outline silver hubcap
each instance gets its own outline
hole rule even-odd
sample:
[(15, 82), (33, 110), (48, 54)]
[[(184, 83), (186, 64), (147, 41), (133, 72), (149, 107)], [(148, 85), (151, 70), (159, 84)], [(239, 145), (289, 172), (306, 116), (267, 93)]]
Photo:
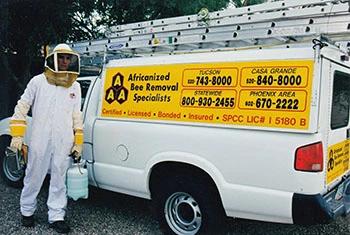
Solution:
[(177, 234), (184, 234), (189, 235), (196, 234), (199, 230), (201, 226), (202, 222), (202, 215), (198, 204), (193, 197), (188, 194), (184, 192), (176, 192), (170, 196), (167, 200), (165, 204), (165, 214), (167, 222), (170, 228)]
[(20, 180), (23, 177), (24, 173), (24, 169), (18, 169), (18, 167), (16, 157), (12, 157), (4, 156), (3, 167), (4, 173), (7, 178), (11, 181), (16, 182)]

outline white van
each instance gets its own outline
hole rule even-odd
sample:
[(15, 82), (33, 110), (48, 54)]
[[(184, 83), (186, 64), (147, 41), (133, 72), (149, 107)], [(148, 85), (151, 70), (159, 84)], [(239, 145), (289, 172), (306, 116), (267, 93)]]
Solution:
[[(284, 223), (322, 223), (341, 215), (349, 214), (350, 206), (349, 149), (350, 69), (349, 56), (335, 47), (320, 42), (313, 47), (287, 48), (200, 53), (114, 60), (108, 62), (99, 78), (93, 79), (87, 91), (84, 106), (84, 128), (85, 136), (83, 157), (89, 161), (89, 179), (91, 184), (101, 188), (153, 200), (160, 223), (167, 232), (178, 234), (192, 234), (217, 231), (224, 216)], [(5, 136), (9, 134), (7, 126), (0, 123), (0, 135)]]

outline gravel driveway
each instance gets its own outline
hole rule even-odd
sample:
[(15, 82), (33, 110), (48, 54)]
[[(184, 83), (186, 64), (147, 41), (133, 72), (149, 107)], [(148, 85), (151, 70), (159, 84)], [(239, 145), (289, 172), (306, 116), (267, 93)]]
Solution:
[[(72, 228), (71, 234), (114, 234), (137, 235), (150, 234), (154, 235), (161, 234), (157, 221), (152, 217), (149, 201), (94, 188), (90, 188), (90, 192), (89, 199), (76, 201), (69, 200), (67, 216), (68, 221)], [(53, 230), (48, 228), (46, 201), (49, 184), (45, 183), (38, 197), (38, 209), (36, 213), (36, 226), (30, 229), (21, 227), (20, 222), (19, 203), (20, 189), (11, 188), (5, 185), (3, 180), (0, 178), (0, 200), (1, 204), (0, 209), (0, 234), (56, 234)], [(350, 234), (350, 216), (346, 217), (341, 217), (329, 224), (325, 225), (302, 226), (260, 222), (240, 219), (235, 220), (231, 219), (228, 220), (228, 235), (249, 234), (271, 234), (275, 235), (296, 234), (310, 235), (317, 234)]]

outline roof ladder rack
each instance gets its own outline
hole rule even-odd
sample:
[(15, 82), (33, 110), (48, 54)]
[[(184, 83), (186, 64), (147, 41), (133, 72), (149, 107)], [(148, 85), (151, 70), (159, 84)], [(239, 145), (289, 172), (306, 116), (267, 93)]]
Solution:
[(178, 17), (174, 17), (114, 26), (110, 28), (107, 34), (108, 38), (72, 43), (71, 45), (78, 53), (92, 56), (109, 52), (125, 54), (132, 56), (142, 56), (175, 53), (188, 53), (211, 50), (240, 49), (255, 47), (259, 48), (280, 46), (299, 46), (303, 43), (311, 43), (312, 39), (323, 35), (335, 42), (340, 42), (346, 46), (350, 36), (350, 26), (349, 1), (339, 0), (282, 0), (245, 7), (213, 12), (201, 10), (198, 14)]

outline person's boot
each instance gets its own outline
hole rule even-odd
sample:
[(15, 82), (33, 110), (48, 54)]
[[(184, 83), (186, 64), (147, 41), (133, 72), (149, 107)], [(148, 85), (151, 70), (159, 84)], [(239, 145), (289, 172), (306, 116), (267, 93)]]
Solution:
[(70, 228), (68, 224), (63, 220), (61, 221), (56, 221), (52, 223), (49, 224), (49, 227), (54, 229), (56, 232), (61, 233), (68, 233), (70, 232)]
[(32, 216), (23, 216), (22, 214), (22, 226), (27, 227), (34, 227), (34, 218), (33, 214)]

